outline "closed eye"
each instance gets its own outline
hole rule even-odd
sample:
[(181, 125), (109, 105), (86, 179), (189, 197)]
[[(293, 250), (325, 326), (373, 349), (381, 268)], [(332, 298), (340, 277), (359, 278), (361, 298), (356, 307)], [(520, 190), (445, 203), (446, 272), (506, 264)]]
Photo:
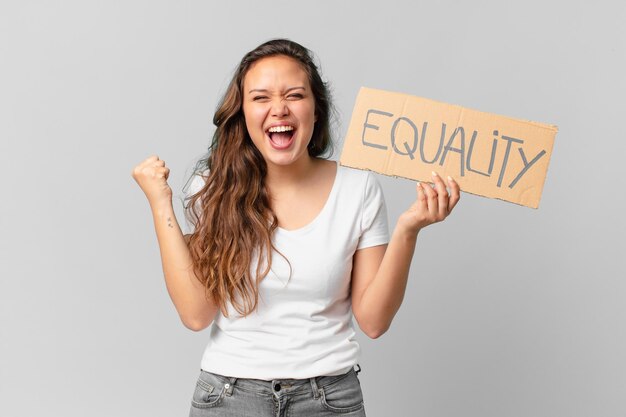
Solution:
[(292, 94), (287, 97), (292, 98), (302, 99), (303, 97), (303, 95), (301, 94)]
[(267, 97), (265, 96), (255, 96), (253, 99), (253, 101), (259, 101), (257, 100), (267, 99)]

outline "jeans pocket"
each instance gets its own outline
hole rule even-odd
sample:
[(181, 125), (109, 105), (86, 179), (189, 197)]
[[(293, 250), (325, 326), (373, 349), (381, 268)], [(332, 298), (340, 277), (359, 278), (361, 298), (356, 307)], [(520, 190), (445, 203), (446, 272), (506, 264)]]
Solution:
[(356, 411), (362, 409), (364, 405), (363, 397), (360, 383), (354, 371), (350, 371), (346, 376), (320, 389), (321, 399), (322, 405), (329, 411), (337, 413), (347, 413)]
[(191, 402), (193, 407), (200, 408), (208, 408), (217, 406), (222, 402), (226, 389), (225, 385), (220, 381), (209, 373), (205, 371), (202, 371), (197, 381)]

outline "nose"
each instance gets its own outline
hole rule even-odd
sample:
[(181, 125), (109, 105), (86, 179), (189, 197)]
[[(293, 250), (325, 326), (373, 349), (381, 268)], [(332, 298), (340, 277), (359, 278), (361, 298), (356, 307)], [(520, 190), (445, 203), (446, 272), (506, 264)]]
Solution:
[(280, 98), (273, 101), (271, 110), (272, 116), (279, 117), (283, 117), (287, 115), (288, 115), (289, 111), (288, 107), (285, 102), (281, 99)]

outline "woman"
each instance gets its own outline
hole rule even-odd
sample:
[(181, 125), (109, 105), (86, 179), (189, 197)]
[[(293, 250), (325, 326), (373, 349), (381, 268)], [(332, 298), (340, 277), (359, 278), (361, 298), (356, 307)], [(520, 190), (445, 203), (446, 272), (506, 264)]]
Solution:
[(201, 370), (193, 396), (190, 415), (327, 416), (338, 414), (365, 415), (360, 383), (354, 369), (360, 351), (352, 324), (352, 314), (363, 332), (373, 339), (385, 333), (402, 302), (418, 232), (423, 227), (446, 218), (460, 198), (458, 184), (448, 177), (449, 195), (443, 180), (433, 172), (434, 187), (417, 184), (417, 200), (399, 219), (390, 240), (382, 191), (370, 172), (348, 169), (322, 157), (331, 147), (329, 123), (331, 108), (329, 93), (307, 49), (290, 40), (278, 39), (266, 42), (244, 56), (213, 118), (216, 129), (208, 158), (198, 165), (203, 171), (193, 179), (198, 191), (191, 196), (189, 214), (196, 231), (184, 237), (174, 216), (171, 190), (167, 183), (169, 172), (164, 161), (153, 155), (134, 168), (133, 176), (146, 194), (152, 209), (168, 291), (185, 326), (198, 332), (215, 322), (201, 364)]

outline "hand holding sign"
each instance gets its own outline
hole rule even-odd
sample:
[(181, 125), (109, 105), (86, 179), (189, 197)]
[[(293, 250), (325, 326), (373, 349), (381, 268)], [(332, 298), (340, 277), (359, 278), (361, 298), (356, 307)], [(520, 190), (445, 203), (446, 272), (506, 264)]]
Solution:
[(422, 185), (418, 182), (416, 187), (417, 189), (417, 200), (410, 208), (399, 217), (398, 222), (398, 227), (402, 227), (409, 232), (416, 233), (424, 227), (437, 222), (443, 221), (451, 212), (460, 199), (460, 186), (450, 177), (448, 177), (448, 185), (450, 189), (450, 194), (449, 194), (443, 181), (439, 175), (433, 171), (432, 175), (435, 186), (435, 189), (428, 185)]

